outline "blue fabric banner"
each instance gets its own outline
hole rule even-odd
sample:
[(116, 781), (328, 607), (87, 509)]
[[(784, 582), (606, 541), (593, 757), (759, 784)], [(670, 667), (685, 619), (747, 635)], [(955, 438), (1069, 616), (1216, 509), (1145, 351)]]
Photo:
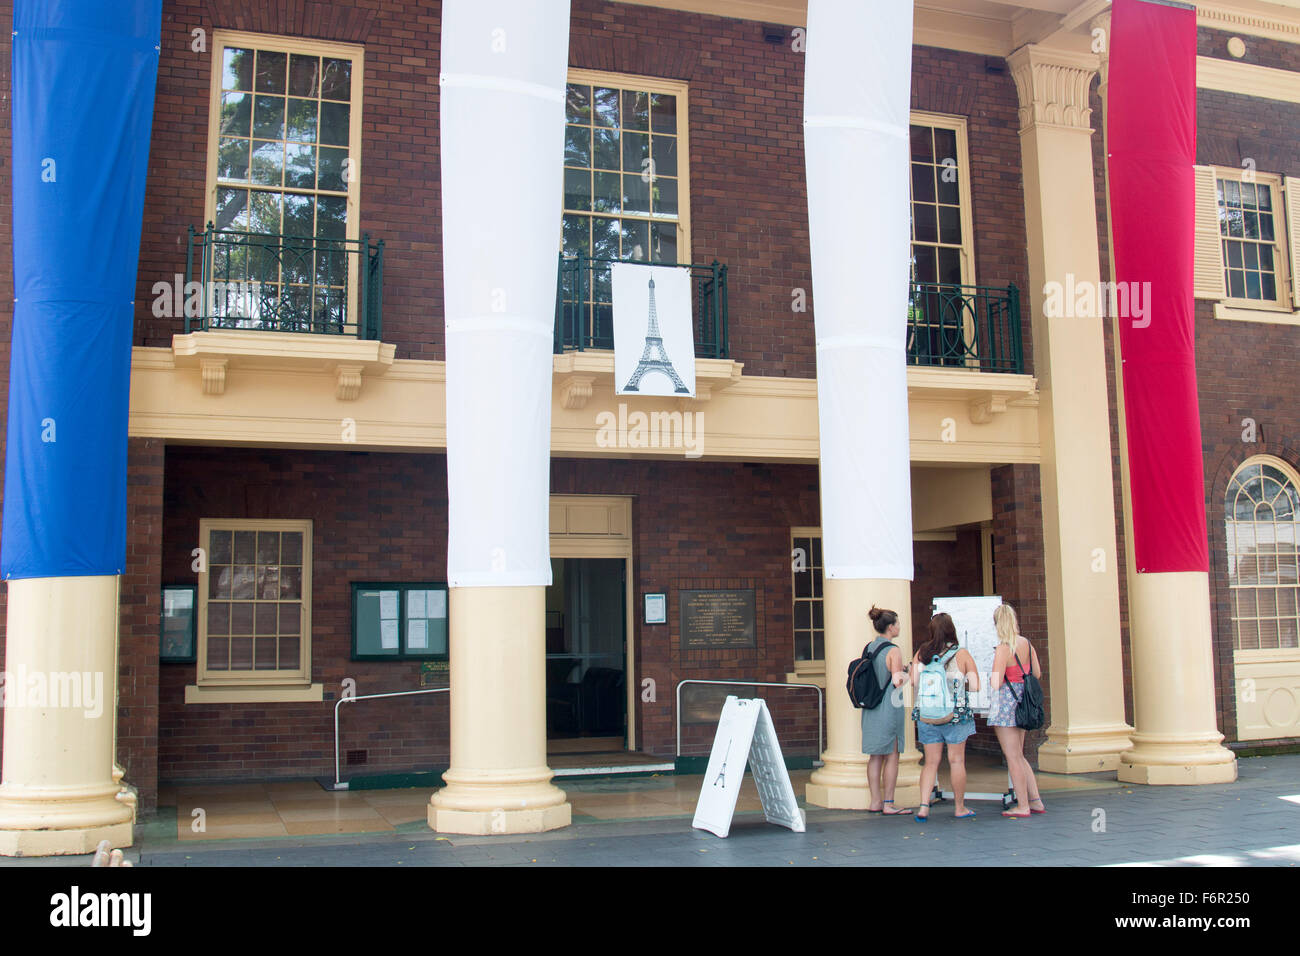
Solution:
[(127, 426), (133, 311), (160, 37), (161, 0), (104, 3), (100, 0), (19, 0), (15, 3), (12, 45), (12, 133), (14, 309), (0, 569), (5, 578), (120, 574), (125, 564)]

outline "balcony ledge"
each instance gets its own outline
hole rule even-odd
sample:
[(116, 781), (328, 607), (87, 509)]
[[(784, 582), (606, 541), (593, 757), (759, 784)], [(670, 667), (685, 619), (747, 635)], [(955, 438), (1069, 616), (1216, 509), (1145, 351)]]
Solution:
[(393, 344), (333, 335), (235, 330), (193, 332), (173, 337), (172, 351), (174, 364), (179, 368), (198, 368), (202, 394), (217, 396), (225, 394), (229, 371), (243, 368), (271, 369), (328, 373), (336, 376), (336, 397), (342, 401), (355, 401), (360, 394), (364, 376), (383, 376), (393, 364), (395, 351)]
[(975, 424), (988, 424), (997, 415), (1004, 413), (1010, 405), (1036, 404), (1038, 397), (1038, 381), (1033, 375), (983, 372), (974, 369), (915, 367), (908, 368), (908, 398), (952, 398), (959, 394), (966, 399), (970, 421)]
[[(591, 397), (597, 383), (612, 385), (614, 378), (614, 352), (609, 350), (581, 350), (554, 356), (554, 372), (557, 388), (563, 408), (577, 410), (584, 408)], [(728, 359), (696, 358), (695, 363), (696, 371), (695, 396), (678, 399), (683, 411), (699, 407), (700, 403), (709, 401), (714, 394), (740, 382), (744, 364)]]

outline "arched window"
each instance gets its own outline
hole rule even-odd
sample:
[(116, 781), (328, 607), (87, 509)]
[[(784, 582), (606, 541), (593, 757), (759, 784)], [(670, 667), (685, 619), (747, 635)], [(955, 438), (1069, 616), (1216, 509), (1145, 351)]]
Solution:
[(1300, 476), (1279, 459), (1259, 455), (1246, 461), (1229, 481), (1225, 502), (1227, 555), (1234, 630), (1234, 650), (1263, 650), (1300, 647), (1300, 556), (1296, 545), (1300, 537)]

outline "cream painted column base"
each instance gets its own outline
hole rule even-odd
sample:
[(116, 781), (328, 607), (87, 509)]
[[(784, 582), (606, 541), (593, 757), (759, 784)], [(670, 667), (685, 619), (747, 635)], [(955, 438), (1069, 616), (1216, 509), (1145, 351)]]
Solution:
[(91, 852), (106, 838), (115, 849), (133, 844), (134, 795), (122, 785), (114, 765), (114, 718), (116, 707), (116, 632), (118, 607), (116, 575), (21, 579), (9, 581), (4, 694), (3, 780), (0, 784), (0, 855), (18, 856), (82, 854)]
[[(900, 635), (897, 640), (905, 662), (911, 658), (910, 582), (903, 580), (879, 580), (824, 578), (825, 647), (827, 682), (827, 750), (822, 754), (823, 766), (812, 773), (805, 792), (805, 803), (823, 808), (865, 810), (871, 801), (867, 772), (869, 756), (861, 752), (861, 712), (853, 707), (840, 682), (831, 676), (846, 674), (849, 662), (860, 656), (863, 647), (877, 636), (867, 614), (873, 604), (899, 614)], [(898, 805), (915, 805), (919, 799), (920, 755), (915, 749), (915, 728), (910, 719), (905, 721), (906, 747), (900, 757), (899, 774), (894, 799)]]
[(570, 825), (572, 821), (571, 805), (566, 802), (561, 805), (532, 810), (510, 810), (496, 809), (490, 812), (453, 810), (439, 808), (431, 805), (428, 810), (428, 823), (432, 829), (439, 832), (478, 835), (536, 833), (562, 828)]
[(1120, 781), (1158, 785), (1191, 785), (1232, 782), (1237, 776), (1236, 755), (1220, 744), (1224, 736), (1217, 731), (1213, 673), (1208, 574), (1201, 571), (1130, 574), (1131, 635), (1136, 732), (1132, 736), (1134, 747), (1122, 755), (1117, 774)]
[(1131, 738), (1132, 729), (1128, 724), (1119, 723), (1098, 727), (1075, 727), (1064, 730), (1048, 727), (1048, 740), (1038, 749), (1038, 766), (1040, 771), (1065, 774), (1114, 771), (1120, 766), (1121, 754), (1133, 746)]
[(427, 812), (428, 825), (435, 831), (478, 835), (539, 832), (570, 825), (572, 811), (565, 792), (551, 783), (553, 772), (546, 766), (545, 670), (545, 587), (531, 587), (453, 588), (449, 591), (451, 768), (443, 775), (446, 786), (433, 794)]
[(128, 821), (118, 824), (85, 828), (61, 830), (10, 830), (0, 831), (0, 856), (13, 857), (24, 857), (93, 854), (101, 842), (107, 840), (113, 850), (133, 845), (133, 824)]

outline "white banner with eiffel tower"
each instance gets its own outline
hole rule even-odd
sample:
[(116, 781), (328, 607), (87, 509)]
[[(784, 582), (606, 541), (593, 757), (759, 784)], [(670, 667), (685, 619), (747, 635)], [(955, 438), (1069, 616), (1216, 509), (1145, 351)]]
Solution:
[(695, 364), (689, 269), (669, 266), (651, 266), (632, 263), (617, 263), (612, 266), (612, 284), (616, 394), (656, 396), (695, 396)]

